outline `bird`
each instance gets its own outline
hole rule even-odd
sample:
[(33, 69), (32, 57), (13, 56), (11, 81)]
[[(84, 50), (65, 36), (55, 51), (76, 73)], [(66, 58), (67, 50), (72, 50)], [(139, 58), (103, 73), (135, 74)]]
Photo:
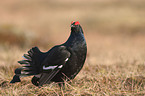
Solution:
[(21, 81), (22, 77), (33, 76), (33, 77), (31, 80), (32, 84), (33, 84), (36, 86), (42, 86), (45, 84), (50, 84), (51, 82), (55, 82), (60, 84), (63, 83), (64, 85), (64, 81), (69, 81), (75, 78), (76, 76), (80, 71), (83, 67), (86, 59), (87, 51), (87, 46), (83, 30), (79, 22), (77, 21), (72, 21), (71, 24), (71, 30), (69, 38), (65, 42), (60, 45), (56, 45), (46, 52), (41, 52), (38, 47), (32, 47), (28, 52), (28, 53), (23, 55), (24, 59), (20, 61), (17, 62), (22, 65), (21, 66), (21, 67), (15, 69), (15, 70), (13, 78), (10, 83), (22, 82)]

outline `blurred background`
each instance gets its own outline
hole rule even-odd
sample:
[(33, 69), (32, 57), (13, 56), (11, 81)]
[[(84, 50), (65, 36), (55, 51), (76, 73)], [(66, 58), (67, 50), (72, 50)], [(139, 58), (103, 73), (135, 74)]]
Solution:
[[(119, 94), (126, 93), (144, 93), (145, 85), (145, 30), (145, 0), (79, 0), (1, 0), (0, 5), (0, 88), (0, 92), (3, 96), (8, 95), (20, 96), (20, 95), (41, 94), (41, 92), (46, 94), (46, 92), (42, 90), (41, 91), (31, 84), (31, 80), (25, 79), (23, 81), (19, 86), (16, 84), (9, 87), (9, 82), (12, 78), (14, 74), (14, 69), (20, 66), (17, 61), (22, 59), (22, 55), (28, 51), (31, 48), (35, 46), (39, 47), (41, 51), (48, 51), (52, 46), (64, 43), (70, 35), (70, 27), (71, 21), (79, 21), (84, 31), (84, 33), (87, 43), (88, 50), (87, 59), (83, 68), (81, 72), (77, 76), (74, 81), (78, 83), (71, 84), (76, 90), (72, 89), (72, 93), (74, 96), (74, 93), (83, 94), (82, 96), (86, 96), (86, 94), (90, 94), (100, 96), (104, 96), (105, 92), (109, 96), (118, 92)], [(66, 91), (67, 95), (71, 91)], [(29, 90), (33, 90), (32, 94)], [(26, 87), (28, 91), (25, 92)], [(50, 93), (49, 89), (47, 93)], [(52, 93), (56, 93), (54, 90)], [(70, 88), (67, 89), (71, 90)]]
[[(51, 47), (56, 44), (60, 44), (66, 41), (70, 34), (70, 25), (71, 21), (79, 21), (83, 28), (87, 42), (88, 46), (88, 56), (93, 56), (90, 58), (90, 62), (97, 62), (101, 63), (104, 59), (104, 55), (109, 57), (107, 64), (113, 59), (117, 56), (120, 58), (121, 55), (131, 56), (135, 57), (141, 54), (145, 57), (145, 36), (144, 38), (145, 32), (145, 0), (119, 0), (121, 1), (115, 0), (92, 0), (88, 2), (87, 0), (74, 0), (70, 1), (64, 0), (15, 0), (11, 1), (5, 0), (0, 2), (0, 49), (7, 49), (11, 50), (11, 48), (15, 47), (22, 49), (27, 50), (34, 46), (38, 46), (43, 51), (47, 51)], [(111, 59), (110, 57), (114, 57)]]

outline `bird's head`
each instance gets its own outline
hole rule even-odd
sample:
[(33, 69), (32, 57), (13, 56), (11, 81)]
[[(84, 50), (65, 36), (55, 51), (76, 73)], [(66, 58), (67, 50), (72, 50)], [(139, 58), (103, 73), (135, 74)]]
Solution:
[(79, 22), (77, 20), (76, 22), (72, 21), (71, 24), (71, 31), (74, 32), (78, 32), (82, 31), (82, 29)]

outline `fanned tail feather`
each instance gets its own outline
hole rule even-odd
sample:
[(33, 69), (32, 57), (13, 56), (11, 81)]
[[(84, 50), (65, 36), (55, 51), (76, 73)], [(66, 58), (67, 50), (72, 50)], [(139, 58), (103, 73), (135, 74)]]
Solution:
[(23, 66), (21, 67), (16, 69), (15, 72), (15, 76), (14, 76), (12, 81), (10, 83), (20, 82), (20, 77), (31, 76), (31, 75), (35, 75), (39, 74), (41, 63), (44, 58), (46, 55), (46, 53), (42, 53), (37, 47), (34, 47), (28, 51), (28, 54), (24, 54), (23, 56), (24, 58), (25, 59), (17, 62)]
[(17, 62), (23, 66), (24, 67), (18, 68), (15, 70), (15, 74), (17, 74), (21, 76), (26, 76), (35, 75), (39, 73), (39, 71), (40, 63), (36, 61), (42, 53), (41, 54), (40, 50), (36, 47), (33, 48), (28, 51), (28, 54), (25, 54), (22, 56), (26, 59), (24, 60), (23, 60)]

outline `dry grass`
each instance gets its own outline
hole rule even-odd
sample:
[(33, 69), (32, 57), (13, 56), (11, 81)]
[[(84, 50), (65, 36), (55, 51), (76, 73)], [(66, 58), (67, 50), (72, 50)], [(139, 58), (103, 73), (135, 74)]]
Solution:
[[(58, 1), (50, 0), (18, 0), (8, 1), (4, 0), (0, 5), (1, 20), (0, 25), (0, 91), (0, 95), (5, 96), (22, 96), (29, 96), (36, 95), (41, 96), (50, 95), (54, 96), (59, 95), (78, 96), (82, 95), (83, 96), (128, 96), (132, 95), (137, 96), (144, 96), (145, 94), (145, 38), (145, 11), (145, 7), (144, 5), (145, 1), (141, 0), (130, 0), (124, 1), (110, 0), (106, 1), (102, 0), (93, 0), (88, 2), (87, 0), (74, 0), (70, 2), (66, 0), (56, 0)], [(85, 65), (81, 71), (74, 80), (70, 82), (66, 82), (65, 88), (64, 90), (60, 90), (57, 84), (53, 83), (45, 86), (39, 89), (30, 83), (31, 77), (23, 78), (21, 83), (9, 84), (11, 79), (14, 74), (13, 72), (15, 68), (21, 66), (17, 64), (17, 61), (22, 59), (21, 56), (29, 50), (33, 46), (39, 46), (44, 52), (54, 45), (64, 42), (69, 35), (69, 23), (74, 20), (79, 20), (85, 32), (85, 36), (87, 41), (88, 47), (88, 52), (87, 59)]]

